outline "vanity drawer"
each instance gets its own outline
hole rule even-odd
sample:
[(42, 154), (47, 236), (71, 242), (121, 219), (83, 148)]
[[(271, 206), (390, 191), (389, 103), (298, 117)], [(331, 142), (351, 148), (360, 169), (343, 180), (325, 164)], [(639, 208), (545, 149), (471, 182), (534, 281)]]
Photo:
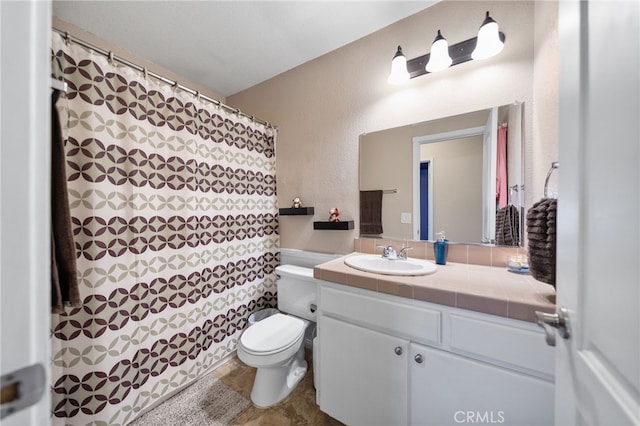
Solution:
[(362, 294), (357, 294), (333, 288), (320, 287), (320, 309), (322, 314), (339, 318), (364, 326), (421, 343), (439, 345), (441, 341), (441, 324), (442, 313), (438, 310), (419, 307), (382, 299), (382, 295), (371, 296)]
[(544, 333), (532, 324), (526, 323), (518, 326), (485, 320), (481, 318), (468, 317), (463, 315), (450, 314), (450, 347), (452, 351), (467, 355), (503, 366), (513, 368), (540, 376), (549, 379), (553, 378), (554, 374), (555, 357), (553, 348), (546, 344)]

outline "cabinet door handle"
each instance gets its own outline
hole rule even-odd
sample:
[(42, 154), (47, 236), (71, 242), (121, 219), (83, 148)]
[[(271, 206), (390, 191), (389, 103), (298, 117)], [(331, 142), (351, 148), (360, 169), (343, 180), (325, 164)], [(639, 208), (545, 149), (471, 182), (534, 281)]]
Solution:
[(403, 350), (401, 346), (398, 346), (394, 348), (394, 351), (396, 355), (401, 355), (403, 352)]
[(424, 359), (422, 354), (416, 354), (414, 357), (415, 362), (419, 364), (421, 364), (422, 363)]

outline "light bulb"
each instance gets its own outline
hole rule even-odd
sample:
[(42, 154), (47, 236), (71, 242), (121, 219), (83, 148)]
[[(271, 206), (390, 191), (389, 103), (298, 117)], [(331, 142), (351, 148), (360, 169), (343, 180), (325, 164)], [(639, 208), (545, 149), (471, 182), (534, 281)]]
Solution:
[(441, 71), (452, 65), (452, 59), (449, 54), (447, 41), (441, 34), (439, 29), (437, 35), (432, 45), (428, 62), (425, 67), (427, 72), (434, 72)]
[(410, 76), (407, 69), (407, 63), (406, 58), (403, 53), (401, 46), (398, 46), (397, 52), (394, 56), (392, 61), (391, 70), (390, 74), (388, 78), (388, 83), (396, 85), (401, 84), (409, 80)]
[(485, 19), (478, 32), (476, 47), (472, 53), (471, 57), (475, 60), (486, 59), (495, 55), (502, 51), (504, 44), (500, 38), (499, 33), (499, 28), (497, 22), (490, 17), (487, 10)]

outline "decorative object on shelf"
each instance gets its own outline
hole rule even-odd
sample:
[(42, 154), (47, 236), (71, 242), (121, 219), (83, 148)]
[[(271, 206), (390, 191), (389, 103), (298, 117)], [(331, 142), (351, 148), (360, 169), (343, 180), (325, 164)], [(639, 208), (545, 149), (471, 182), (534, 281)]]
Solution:
[(340, 210), (336, 207), (334, 207), (334, 208), (330, 210), (330, 215), (328, 221), (331, 222), (340, 222), (340, 216), (339, 218), (340, 212)]
[(431, 52), (409, 60), (403, 54), (401, 46), (398, 46), (396, 53), (393, 58), (391, 72), (387, 81), (391, 84), (401, 84), (413, 78), (426, 74), (441, 71), (453, 66), (472, 60), (487, 59), (501, 52), (504, 46), (505, 34), (499, 31), (497, 22), (490, 17), (487, 10), (485, 18), (478, 32), (478, 36), (455, 44), (449, 45), (439, 29), (431, 48)]
[(293, 203), (292, 208), (293, 208), (297, 209), (302, 207), (302, 201), (299, 197), (295, 197), (293, 200)]

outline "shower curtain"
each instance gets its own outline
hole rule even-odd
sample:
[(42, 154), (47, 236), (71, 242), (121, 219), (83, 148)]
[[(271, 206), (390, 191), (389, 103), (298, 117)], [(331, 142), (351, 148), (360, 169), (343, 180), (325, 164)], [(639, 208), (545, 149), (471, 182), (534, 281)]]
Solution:
[(125, 425), (160, 400), (196, 380), (236, 349), (237, 341), (251, 311), (275, 305), (275, 270), (279, 247), (275, 182), (275, 130), (216, 106), (124, 66), (120, 66), (52, 32), (52, 73), (68, 82), (67, 98), (58, 102), (64, 135), (68, 189), (82, 306), (52, 316), (52, 424), (87, 425)]

